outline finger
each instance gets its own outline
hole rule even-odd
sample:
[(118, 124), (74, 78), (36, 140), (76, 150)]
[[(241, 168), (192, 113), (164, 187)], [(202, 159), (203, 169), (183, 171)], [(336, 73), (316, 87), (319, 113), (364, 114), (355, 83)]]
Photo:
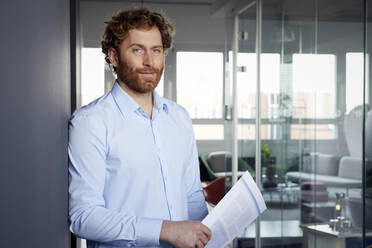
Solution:
[(203, 244), (199, 239), (196, 246), (198, 248), (204, 248), (204, 245)]
[(206, 236), (208, 235), (202, 234), (201, 234), (199, 238), (203, 245), (206, 245), (208, 243), (209, 239), (210, 238)]
[(207, 226), (203, 225), (202, 226), (202, 230), (204, 234), (208, 237), (208, 239), (209, 241), (212, 235), (212, 232), (211, 231)]

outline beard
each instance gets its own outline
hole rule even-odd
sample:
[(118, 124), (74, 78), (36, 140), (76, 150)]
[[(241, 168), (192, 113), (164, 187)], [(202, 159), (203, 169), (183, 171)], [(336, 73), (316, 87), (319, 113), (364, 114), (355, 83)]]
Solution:
[[(152, 92), (157, 86), (160, 80), (163, 70), (163, 66), (160, 68), (151, 67), (143, 68), (137, 68), (129, 66), (126, 62), (119, 59), (119, 65), (117, 68), (117, 76), (120, 81), (124, 83), (127, 87), (136, 92), (142, 94)], [(154, 73), (156, 77), (145, 77), (140, 73)]]

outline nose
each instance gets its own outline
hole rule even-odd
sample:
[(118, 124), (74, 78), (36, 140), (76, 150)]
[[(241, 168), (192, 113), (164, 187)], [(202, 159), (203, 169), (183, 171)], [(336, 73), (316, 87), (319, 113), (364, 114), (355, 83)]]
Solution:
[(154, 63), (154, 59), (152, 53), (150, 51), (146, 51), (143, 57), (143, 64), (144, 66), (153, 67)]

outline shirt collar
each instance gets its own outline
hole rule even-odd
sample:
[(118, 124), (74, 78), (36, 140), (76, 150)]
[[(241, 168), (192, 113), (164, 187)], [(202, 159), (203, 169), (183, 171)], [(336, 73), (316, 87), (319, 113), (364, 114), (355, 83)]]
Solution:
[(168, 108), (167, 104), (164, 99), (164, 98), (161, 97), (156, 91), (155, 89), (153, 92), (154, 107), (160, 111), (160, 110), (164, 110), (167, 114), (168, 112)]
[[(127, 115), (128, 113), (132, 113), (142, 108), (119, 86), (119, 85), (116, 80), (111, 91), (112, 96), (113, 95), (114, 99), (123, 115)], [(168, 113), (168, 107), (166, 103), (162, 97), (160, 97), (158, 93), (154, 90), (153, 93), (154, 106), (158, 111), (163, 110), (167, 113)]]

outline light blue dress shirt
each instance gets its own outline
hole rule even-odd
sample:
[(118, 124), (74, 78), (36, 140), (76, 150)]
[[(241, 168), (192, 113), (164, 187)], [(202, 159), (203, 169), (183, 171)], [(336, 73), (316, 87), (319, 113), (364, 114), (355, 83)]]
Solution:
[(74, 112), (69, 124), (69, 206), (70, 230), (78, 236), (87, 239), (87, 247), (171, 247), (170, 245), (158, 241), (163, 220), (181, 221), (186, 220), (201, 220), (208, 214), (200, 182), (198, 158), (191, 120), (184, 108), (169, 100), (162, 98), (154, 91), (153, 93), (154, 105), (152, 113), (152, 120), (148, 118), (144, 111), (116, 82), (111, 91), (88, 105)]

